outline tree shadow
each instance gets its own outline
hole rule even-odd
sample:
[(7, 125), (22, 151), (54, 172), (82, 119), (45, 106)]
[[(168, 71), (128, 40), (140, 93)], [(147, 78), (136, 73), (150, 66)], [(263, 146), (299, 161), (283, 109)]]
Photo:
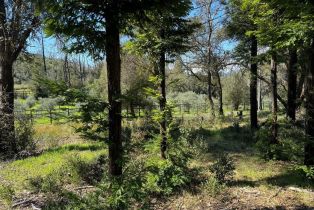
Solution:
[(105, 145), (101, 143), (96, 143), (98, 144), (72, 144), (58, 147), (49, 149), (44, 152), (52, 152), (69, 151), (96, 151), (101, 150), (105, 148)]
[(217, 130), (213, 130), (202, 128), (196, 129), (191, 131), (190, 136), (192, 146), (193, 145), (201, 145), (206, 152), (209, 153), (215, 157), (220, 155), (222, 153), (238, 153), (251, 154), (254, 149), (254, 142), (252, 139), (252, 135), (248, 127), (238, 127), (231, 126)]
[(263, 184), (264, 184), (281, 187), (292, 187), (292, 186), (301, 188), (305, 188), (314, 189), (314, 182), (309, 180), (302, 174), (299, 171), (295, 170), (288, 170), (280, 174), (274, 176), (268, 177), (255, 181), (248, 180), (244, 179), (236, 180), (229, 182), (228, 186), (247, 187), (257, 187)]

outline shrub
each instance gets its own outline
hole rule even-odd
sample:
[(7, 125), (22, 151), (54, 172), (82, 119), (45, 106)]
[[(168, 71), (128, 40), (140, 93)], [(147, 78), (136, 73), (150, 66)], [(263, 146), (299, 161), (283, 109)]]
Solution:
[(174, 190), (181, 186), (185, 185), (189, 180), (189, 178), (183, 168), (179, 167), (169, 160), (163, 160), (158, 157), (156, 158), (149, 159), (147, 164), (148, 170), (148, 172), (145, 177), (146, 179), (145, 188), (150, 192), (167, 195), (171, 194)]
[(15, 193), (11, 185), (7, 184), (0, 184), (0, 204), (2, 203), (4, 205), (9, 208), (10, 208), (13, 202), (13, 198), (15, 194)]
[(314, 182), (314, 166), (308, 166), (302, 165), (304, 166), (300, 166), (296, 168), (307, 180), (312, 181)]
[(256, 147), (260, 154), (264, 159), (271, 159), (288, 161), (292, 161), (301, 162), (303, 159), (304, 148), (304, 144), (305, 138), (302, 129), (288, 123), (285, 126), (283, 125), (279, 127), (278, 138), (278, 144), (270, 144), (271, 134), (270, 123), (266, 124), (265, 127), (260, 129), (257, 133), (257, 140)]
[(41, 176), (34, 177), (29, 179), (29, 183), (30, 189), (36, 192), (53, 193), (60, 193), (63, 185), (62, 179), (63, 180), (62, 175), (61, 177), (59, 173), (53, 173), (52, 174), (48, 174), (48, 175), (43, 177)]
[(53, 110), (57, 105), (63, 102), (63, 98), (61, 97), (58, 97), (54, 98), (44, 98), (40, 99), (41, 109), (49, 111)]
[(69, 167), (73, 169), (78, 176), (85, 182), (89, 184), (95, 184), (99, 182), (100, 182), (104, 175), (105, 165), (107, 163), (107, 159), (105, 155), (101, 155), (95, 160), (91, 162), (87, 162), (82, 160), (78, 155), (77, 155), (70, 157), (69, 162), (68, 160)]
[(21, 157), (28, 156), (35, 152), (36, 150), (36, 143), (34, 139), (34, 132), (33, 125), (32, 121), (29, 116), (22, 114), (16, 114), (15, 117), (15, 122), (16, 120), (15, 127), (15, 136), (17, 147), (18, 155)]
[(202, 186), (205, 191), (206, 192), (210, 195), (212, 196), (216, 196), (218, 195), (224, 190), (225, 186), (224, 184), (218, 181), (215, 177), (211, 176), (203, 183), (203, 185)]
[(235, 168), (235, 164), (233, 159), (227, 154), (222, 154), (212, 166), (210, 166), (210, 171), (212, 172), (219, 183), (224, 183), (230, 179), (231, 179), (234, 173)]
[(83, 136), (90, 139), (95, 140), (101, 140), (103, 141), (107, 139), (108, 125), (108, 120), (106, 112), (106, 108), (109, 107), (107, 103), (98, 99), (87, 98), (84, 103), (81, 104), (79, 109), (80, 115), (76, 116), (73, 117), (76, 122), (81, 126), (76, 129), (76, 131), (82, 133)]
[(164, 159), (160, 158), (160, 140), (161, 139), (157, 138), (150, 142), (145, 145), (146, 152), (147, 150), (150, 155), (145, 162), (146, 173), (145, 178), (145, 188), (148, 192), (160, 194), (167, 195), (171, 194), (175, 190), (189, 183), (191, 179), (187, 165), (190, 158), (190, 152), (184, 139), (173, 139), (168, 136), (168, 159)]
[(31, 108), (36, 104), (36, 100), (34, 96), (28, 96), (25, 101), (25, 105), (27, 108)]

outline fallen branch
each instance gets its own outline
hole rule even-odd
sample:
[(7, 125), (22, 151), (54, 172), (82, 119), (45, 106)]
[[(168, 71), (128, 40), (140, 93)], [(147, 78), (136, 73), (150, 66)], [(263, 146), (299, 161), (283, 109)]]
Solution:
[(29, 204), (31, 203), (33, 198), (29, 199), (23, 200), (13, 204), (12, 207), (13, 208), (15, 208), (22, 205)]
[(97, 188), (94, 186), (83, 186), (81, 187), (76, 188), (73, 190), (82, 190), (86, 189)]

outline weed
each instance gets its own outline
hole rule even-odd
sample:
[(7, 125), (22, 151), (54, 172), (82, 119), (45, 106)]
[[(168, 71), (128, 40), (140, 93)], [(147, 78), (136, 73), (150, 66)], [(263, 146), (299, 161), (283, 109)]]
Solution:
[(235, 167), (234, 160), (227, 154), (222, 154), (215, 163), (211, 166), (210, 167), (210, 171), (214, 174), (217, 181), (221, 183), (225, 183), (229, 179), (231, 179), (234, 174)]
[(77, 155), (74, 155), (69, 158), (68, 163), (69, 167), (73, 169), (78, 176), (85, 182), (89, 184), (95, 184), (99, 182), (100, 182), (103, 177), (105, 168), (105, 164), (107, 163), (107, 158), (105, 155), (101, 155), (95, 160), (90, 162), (84, 161), (81, 157)]
[(13, 188), (10, 184), (4, 183), (6, 184), (0, 184), (0, 204), (3, 203), (6, 207), (10, 207), (11, 206), (13, 202), (13, 198), (15, 194), (15, 192)]
[(210, 176), (202, 185), (202, 187), (205, 191), (205, 192), (214, 197), (218, 195), (224, 190), (226, 186), (217, 180), (214, 176)]

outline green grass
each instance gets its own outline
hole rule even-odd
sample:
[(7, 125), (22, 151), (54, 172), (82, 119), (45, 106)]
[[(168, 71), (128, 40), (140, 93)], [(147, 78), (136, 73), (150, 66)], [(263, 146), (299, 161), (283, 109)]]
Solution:
[(97, 158), (99, 155), (107, 153), (106, 152), (104, 144), (96, 143), (86, 143), (82, 144), (78, 144), (66, 145), (53, 149), (47, 151), (37, 157), (32, 157), (7, 163), (2, 164), (0, 174), (1, 180), (10, 183), (15, 191), (19, 192), (23, 190), (27, 184), (27, 181), (31, 178), (41, 176), (45, 176), (63, 169), (66, 165), (68, 157), (74, 155), (78, 155), (84, 160), (88, 161)]

